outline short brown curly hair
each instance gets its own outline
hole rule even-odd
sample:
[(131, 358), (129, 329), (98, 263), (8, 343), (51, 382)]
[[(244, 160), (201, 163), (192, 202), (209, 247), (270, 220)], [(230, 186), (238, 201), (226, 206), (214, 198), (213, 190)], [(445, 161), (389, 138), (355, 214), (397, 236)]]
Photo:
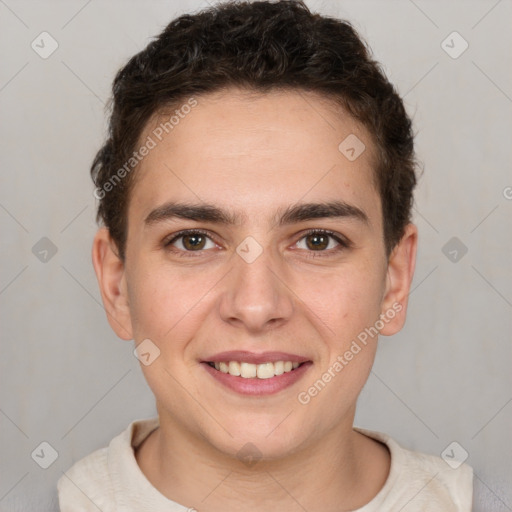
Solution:
[(193, 14), (183, 15), (172, 21), (157, 38), (119, 70), (114, 80), (108, 138), (97, 154), (91, 167), (91, 176), (97, 188), (95, 194), (99, 201), (97, 217), (109, 230), (121, 257), (124, 261), (127, 232), (127, 210), (134, 173), (123, 173), (124, 178), (112, 181), (133, 154), (143, 131), (151, 117), (166, 109), (171, 109), (193, 95), (215, 92), (233, 86), (259, 92), (267, 92), (279, 89), (295, 89), (315, 92), (338, 103), (372, 135), (378, 157), (375, 177), (381, 200), (386, 250), (388, 255), (401, 238), (405, 227), (410, 221), (416, 177), (412, 126), (401, 99), (376, 61), (372, 60), (370, 51), (349, 22), (311, 13), (302, 0), (275, 1), (229, 1)]

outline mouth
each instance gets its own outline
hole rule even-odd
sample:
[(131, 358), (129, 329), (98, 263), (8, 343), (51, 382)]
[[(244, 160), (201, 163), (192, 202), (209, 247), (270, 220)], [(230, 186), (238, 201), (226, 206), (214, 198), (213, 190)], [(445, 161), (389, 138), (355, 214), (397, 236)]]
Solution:
[(210, 360), (202, 361), (202, 365), (211, 377), (225, 387), (242, 395), (267, 395), (276, 393), (291, 386), (301, 379), (312, 365), (312, 361), (300, 357), (277, 353), (259, 355), (239, 352), (235, 353), (218, 354)]
[(300, 367), (303, 363), (288, 361), (264, 362), (266, 363), (255, 364), (247, 362), (235, 361), (224, 361), (220, 362), (207, 362), (208, 365), (216, 370), (228, 375), (250, 379), (268, 379), (288, 373)]

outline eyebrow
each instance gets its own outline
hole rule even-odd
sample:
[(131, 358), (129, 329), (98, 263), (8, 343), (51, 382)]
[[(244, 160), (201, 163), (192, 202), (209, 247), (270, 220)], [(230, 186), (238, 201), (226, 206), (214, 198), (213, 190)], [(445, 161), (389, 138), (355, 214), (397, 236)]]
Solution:
[[(171, 202), (171, 201), (157, 207), (147, 215), (144, 222), (147, 226), (178, 218), (200, 222), (208, 222), (227, 225), (239, 225), (248, 217), (240, 212), (231, 212), (222, 209), (212, 204), (198, 203), (200, 204)], [(351, 218), (362, 222), (368, 225), (370, 224), (368, 216), (362, 209), (342, 201), (332, 201), (319, 203), (303, 203), (277, 209), (273, 217), (273, 227), (288, 225), (321, 218)]]

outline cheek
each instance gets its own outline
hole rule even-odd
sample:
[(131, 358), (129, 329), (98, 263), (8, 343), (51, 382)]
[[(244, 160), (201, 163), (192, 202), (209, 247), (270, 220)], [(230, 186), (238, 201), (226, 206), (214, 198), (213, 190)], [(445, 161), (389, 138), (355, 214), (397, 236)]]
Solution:
[[(325, 422), (333, 425), (339, 422), (354, 404), (367, 380), (374, 361), (377, 345), (377, 336), (369, 336), (367, 329), (375, 324), (380, 315), (380, 298), (383, 290), (382, 276), (369, 266), (358, 268), (354, 265), (350, 271), (323, 276), (321, 280), (316, 279), (311, 282), (308, 308), (314, 312), (315, 324), (325, 334), (323, 338), (325, 352), (317, 367), (316, 372), (302, 390), (299, 401), (302, 405), (306, 402), (312, 417), (322, 417)], [(324, 328), (325, 323), (329, 329)]]
[[(176, 350), (180, 344), (179, 339), (186, 339), (190, 326), (197, 326), (201, 324), (198, 318), (208, 302), (208, 292), (212, 290), (216, 282), (215, 276), (208, 277), (208, 273), (194, 272), (179, 273), (167, 266), (159, 264), (145, 266), (149, 270), (132, 275), (129, 290), (130, 309), (136, 341), (147, 338), (153, 340), (163, 350)], [(168, 340), (173, 340), (171, 345)], [(144, 268), (141, 264), (138, 268)]]
[(384, 288), (383, 279), (379, 272), (369, 265), (353, 265), (349, 268), (340, 267), (336, 272), (326, 273), (322, 275), (316, 274), (305, 280), (302, 275), (296, 284), (297, 294), (315, 315), (325, 327), (325, 331), (329, 338), (335, 340), (337, 344), (346, 342), (377, 320), (380, 313), (381, 299)]
[(158, 357), (149, 365), (140, 364), (148, 385), (156, 396), (170, 407), (178, 406), (186, 397), (181, 394), (179, 382), (184, 382), (190, 369), (187, 365), (193, 364), (185, 358), (189, 341), (202, 323), (199, 316), (206, 303), (202, 297), (208, 293), (208, 280), (196, 277), (187, 278), (172, 271), (164, 265), (155, 265), (148, 270), (132, 275), (131, 287), (129, 289), (133, 330), (136, 342), (148, 339), (154, 343), (158, 350)]
[(182, 314), (181, 309), (185, 301), (181, 300), (181, 293), (175, 286), (176, 279), (157, 268), (145, 267), (140, 263), (133, 266), (139, 270), (129, 275), (129, 288), (128, 286), (131, 316), (136, 341), (148, 338), (158, 344), (163, 338), (165, 333), (170, 330)]

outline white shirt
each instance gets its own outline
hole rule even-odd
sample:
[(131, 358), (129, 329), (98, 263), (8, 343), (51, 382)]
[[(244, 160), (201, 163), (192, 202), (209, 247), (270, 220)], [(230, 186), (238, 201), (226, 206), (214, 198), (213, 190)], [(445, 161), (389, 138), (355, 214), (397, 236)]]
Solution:
[[(193, 509), (170, 500), (153, 487), (139, 468), (133, 451), (159, 424), (158, 417), (133, 422), (106, 447), (92, 453), (73, 465), (58, 481), (58, 493), (61, 512), (134, 512), (191, 512)], [(388, 477), (383, 487), (371, 501), (354, 512), (471, 512), (473, 488), (473, 469), (464, 463), (454, 470), (442, 458), (405, 449), (386, 434), (354, 427), (356, 431), (386, 444), (391, 453), (391, 465)]]

